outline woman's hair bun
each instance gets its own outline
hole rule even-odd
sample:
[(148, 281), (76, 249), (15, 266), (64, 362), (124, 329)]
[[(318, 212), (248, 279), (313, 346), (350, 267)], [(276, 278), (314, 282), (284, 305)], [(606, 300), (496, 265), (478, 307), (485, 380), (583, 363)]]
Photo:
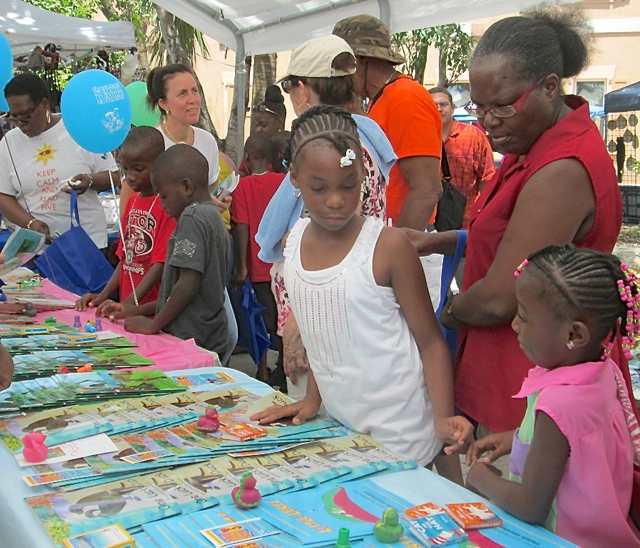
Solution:
[(281, 92), (279, 86), (275, 85), (269, 85), (265, 91), (265, 102), (269, 102), (280, 103), (284, 104), (284, 97)]

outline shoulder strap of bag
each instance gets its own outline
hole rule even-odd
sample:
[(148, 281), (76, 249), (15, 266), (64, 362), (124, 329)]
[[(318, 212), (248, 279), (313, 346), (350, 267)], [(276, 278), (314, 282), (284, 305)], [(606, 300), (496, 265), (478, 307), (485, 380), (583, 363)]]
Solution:
[(74, 215), (78, 226), (80, 225), (78, 206), (77, 204), (78, 194), (77, 190), (72, 190), (70, 198), (70, 223), (73, 228), (73, 221)]
[(442, 148), (441, 166), (442, 168), (443, 178), (449, 181), (451, 180), (451, 176), (450, 169), (446, 152), (443, 141)]
[(445, 255), (443, 261), (441, 280), (441, 289), (440, 302), (436, 314), (436, 318), (439, 318), (447, 300), (449, 289), (456, 271), (462, 258), (467, 242), (467, 232), (462, 230), (457, 231), (457, 238), (456, 249), (454, 255)]

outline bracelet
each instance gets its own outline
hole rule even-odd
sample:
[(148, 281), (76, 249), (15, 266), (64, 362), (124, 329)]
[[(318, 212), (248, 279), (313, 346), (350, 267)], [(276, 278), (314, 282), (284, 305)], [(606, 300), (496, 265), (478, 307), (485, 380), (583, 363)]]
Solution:
[(91, 173), (88, 173), (87, 175), (90, 181), (90, 182), (87, 188), (90, 189), (92, 188), (94, 181)]
[(37, 220), (35, 217), (32, 217), (28, 223), (27, 222), (26, 229), (30, 229), (33, 222)]
[(459, 323), (460, 323), (460, 321), (454, 314), (452, 308), (453, 302), (455, 298), (458, 294), (457, 293), (453, 295), (452, 296), (449, 302), (446, 310), (447, 314), (448, 315), (455, 321)]

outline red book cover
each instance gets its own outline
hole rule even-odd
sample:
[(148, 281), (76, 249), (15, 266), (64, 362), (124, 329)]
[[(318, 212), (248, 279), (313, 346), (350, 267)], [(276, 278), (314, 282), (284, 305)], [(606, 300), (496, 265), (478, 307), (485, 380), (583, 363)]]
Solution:
[(503, 520), (496, 515), (486, 504), (479, 502), (463, 503), (446, 504), (446, 512), (462, 527), (466, 530), (471, 529), (469, 530), (493, 527), (498, 527), (503, 525)]

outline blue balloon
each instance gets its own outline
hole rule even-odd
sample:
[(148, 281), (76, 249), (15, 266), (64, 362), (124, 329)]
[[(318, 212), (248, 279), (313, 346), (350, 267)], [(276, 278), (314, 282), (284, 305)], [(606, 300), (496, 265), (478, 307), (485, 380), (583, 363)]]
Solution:
[(61, 103), (62, 118), (66, 128), (75, 142), (87, 151), (103, 154), (114, 150), (119, 147), (127, 136), (131, 123), (131, 106), (127, 92), (121, 82), (108, 72), (94, 69), (82, 72), (76, 75), (69, 81), (62, 94)]
[(9, 111), (9, 107), (4, 94), (4, 88), (7, 83), (12, 79), (12, 75), (10, 74), (4, 76), (0, 74), (0, 111), (7, 112)]
[(6, 82), (10, 77), (12, 73), (13, 62), (13, 58), (11, 49), (10, 45), (8, 41), (4, 35), (0, 33), (0, 81)]

